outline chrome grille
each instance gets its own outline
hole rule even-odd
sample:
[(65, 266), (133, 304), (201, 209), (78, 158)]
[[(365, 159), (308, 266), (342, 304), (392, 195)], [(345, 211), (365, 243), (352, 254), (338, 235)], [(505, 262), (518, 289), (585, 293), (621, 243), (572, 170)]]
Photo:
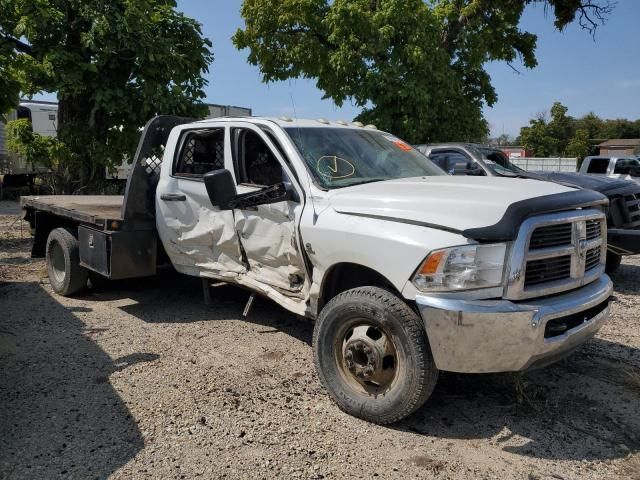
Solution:
[(625, 195), (624, 197), (624, 201), (626, 209), (626, 216), (624, 228), (631, 228), (640, 227), (640, 192), (635, 194)]
[(585, 272), (593, 268), (598, 266), (600, 263), (601, 251), (601, 247), (598, 246), (587, 251), (586, 255), (585, 266)]
[(604, 213), (595, 209), (581, 210), (548, 214), (530, 218), (524, 221), (512, 250), (509, 271), (508, 283), (505, 292), (505, 298), (516, 300), (553, 294), (577, 288), (598, 278), (604, 271), (604, 265), (606, 258), (606, 223)]
[(570, 276), (571, 262), (571, 256), (567, 255), (550, 259), (527, 261), (525, 281), (525, 288), (530, 286), (552, 281), (568, 278)]
[(586, 223), (586, 239), (591, 240), (597, 238), (601, 235), (601, 223), (597, 220), (587, 220)]
[(535, 249), (571, 243), (572, 235), (572, 229), (571, 224), (565, 223), (566, 224), (552, 225), (537, 228), (532, 235), (530, 242), (530, 249)]

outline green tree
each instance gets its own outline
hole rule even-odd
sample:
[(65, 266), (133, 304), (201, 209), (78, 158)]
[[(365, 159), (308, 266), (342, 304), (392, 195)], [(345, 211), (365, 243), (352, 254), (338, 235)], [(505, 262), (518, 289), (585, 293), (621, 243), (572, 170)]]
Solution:
[(141, 126), (155, 114), (203, 115), (206, 110), (201, 102), (205, 81), (202, 76), (213, 59), (210, 49), (211, 43), (202, 37), (200, 24), (176, 11), (174, 0), (0, 0), (0, 109), (5, 111), (17, 103), (19, 91), (27, 95), (43, 92), (56, 92), (59, 104), (58, 139), (80, 161), (74, 175), (80, 186), (97, 185), (103, 175), (104, 167), (121, 163), (124, 154), (133, 154)]
[[(315, 79), (319, 88), (339, 106), (349, 100), (363, 110), (357, 120), (373, 123), (413, 142), (480, 139), (486, 136), (488, 128), (482, 114), (482, 107), (496, 103), (497, 96), (484, 66), (489, 61), (522, 62), (527, 69), (536, 66), (535, 54), (536, 36), (518, 29), (519, 20), (526, 5), (537, 0), (429, 0), (244, 0), (241, 11), (246, 26), (235, 33), (234, 42), (238, 49), (249, 49), (249, 62), (259, 66), (265, 82), (302, 77)], [(559, 29), (576, 18), (586, 27), (596, 26), (612, 7), (605, 1), (547, 0), (554, 12)]]
[(582, 129), (588, 131), (588, 138), (593, 139), (601, 138), (600, 135), (602, 130), (603, 124), (603, 120), (598, 117), (595, 113), (589, 111), (589, 113), (580, 118), (576, 119), (574, 123), (574, 127), (578, 130)]
[(536, 118), (529, 121), (528, 127), (521, 128), (520, 137), (520, 141), (524, 147), (532, 152), (534, 156), (541, 157), (547, 157), (555, 154), (557, 150), (558, 142), (555, 138), (550, 135), (548, 125), (544, 118)]
[(640, 119), (634, 121), (627, 119), (602, 119), (591, 112), (578, 119), (567, 115), (568, 109), (559, 102), (555, 102), (550, 111), (551, 120), (547, 122), (547, 112), (539, 113), (529, 122), (529, 126), (521, 129), (518, 141), (539, 156), (558, 155), (567, 155), (581, 158), (591, 153), (594, 145), (600, 141), (613, 138), (640, 138)]
[(558, 155), (563, 155), (569, 142), (573, 136), (574, 132), (574, 119), (567, 115), (568, 108), (559, 102), (554, 102), (554, 103), (550, 110), (551, 118), (550, 122), (546, 125), (547, 131), (547, 135), (555, 139), (555, 151), (551, 153)]
[(578, 158), (580, 160), (589, 155), (592, 147), (591, 141), (590, 143), (589, 138), (589, 132), (585, 129), (577, 129), (574, 136), (569, 142), (566, 149), (566, 154), (569, 156)]

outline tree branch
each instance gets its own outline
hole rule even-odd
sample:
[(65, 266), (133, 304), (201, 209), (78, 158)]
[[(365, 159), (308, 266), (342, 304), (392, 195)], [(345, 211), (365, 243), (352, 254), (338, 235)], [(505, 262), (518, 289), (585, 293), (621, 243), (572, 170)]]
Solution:
[(0, 31), (0, 40), (6, 41), (11, 43), (17, 51), (27, 54), (31, 55), (33, 54), (33, 50), (31, 46), (13, 37), (7, 35)]
[(513, 71), (514, 72), (519, 75), (521, 74), (521, 71), (516, 68), (511, 62), (506, 62), (507, 64)]
[(588, 2), (584, 3), (581, 3), (577, 10), (579, 14), (578, 22), (581, 28), (586, 30), (594, 36), (597, 27), (606, 23), (606, 17), (611, 14), (617, 2), (611, 0), (607, 0), (605, 4), (600, 5), (600, 4)]

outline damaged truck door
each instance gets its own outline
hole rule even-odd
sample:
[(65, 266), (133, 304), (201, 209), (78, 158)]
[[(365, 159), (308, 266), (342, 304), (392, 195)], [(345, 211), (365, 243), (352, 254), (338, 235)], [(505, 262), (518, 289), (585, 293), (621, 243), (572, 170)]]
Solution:
[[(291, 183), (292, 174), (274, 143), (262, 130), (250, 124), (239, 122), (230, 124), (184, 131), (178, 140), (171, 171), (162, 171), (158, 191), (158, 203), (161, 213), (158, 230), (172, 262), (181, 273), (209, 276), (223, 280), (232, 277), (237, 282), (259, 290), (268, 295), (291, 297), (295, 300), (290, 309), (298, 312), (305, 297), (306, 274), (304, 264), (298, 249), (296, 219), (300, 217), (302, 193)], [(272, 195), (280, 188), (284, 189), (282, 196)], [(205, 176), (220, 175), (217, 180)], [(273, 192), (268, 198), (262, 192)], [(226, 196), (216, 199), (225, 190)], [(169, 162), (165, 162), (164, 168), (169, 168)]]
[(236, 123), (230, 127), (230, 133), (233, 167), (239, 195), (257, 193), (266, 188), (283, 185), (290, 194), (259, 202), (253, 206), (243, 206), (241, 202), (233, 210), (235, 218), (235, 226), (249, 267), (247, 275), (251, 280), (268, 286), (286, 294), (303, 298), (306, 275), (297, 240), (297, 224), (302, 210), (301, 195), (292, 181), (292, 173), (288, 172), (284, 159), (265, 132), (251, 124)]
[(191, 275), (209, 275), (222, 278), (233, 278), (245, 273), (247, 269), (243, 261), (240, 245), (235, 229), (233, 211), (224, 211), (210, 203), (203, 179), (205, 173), (230, 167), (225, 162), (229, 155), (225, 155), (227, 130), (223, 125), (186, 130), (171, 144), (176, 145), (175, 151), (166, 151), (157, 189), (157, 223), (159, 236), (172, 263), (179, 272)]

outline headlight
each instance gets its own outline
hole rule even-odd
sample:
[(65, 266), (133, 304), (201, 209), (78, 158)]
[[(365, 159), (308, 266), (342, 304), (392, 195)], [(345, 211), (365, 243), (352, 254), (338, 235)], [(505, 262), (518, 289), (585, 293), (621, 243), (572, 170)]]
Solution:
[(419, 268), (412, 281), (416, 288), (422, 291), (443, 291), (476, 289), (494, 287), (502, 285), (503, 272), (506, 250), (506, 244), (489, 244), (485, 245), (478, 244), (474, 245), (467, 245), (432, 251)]

